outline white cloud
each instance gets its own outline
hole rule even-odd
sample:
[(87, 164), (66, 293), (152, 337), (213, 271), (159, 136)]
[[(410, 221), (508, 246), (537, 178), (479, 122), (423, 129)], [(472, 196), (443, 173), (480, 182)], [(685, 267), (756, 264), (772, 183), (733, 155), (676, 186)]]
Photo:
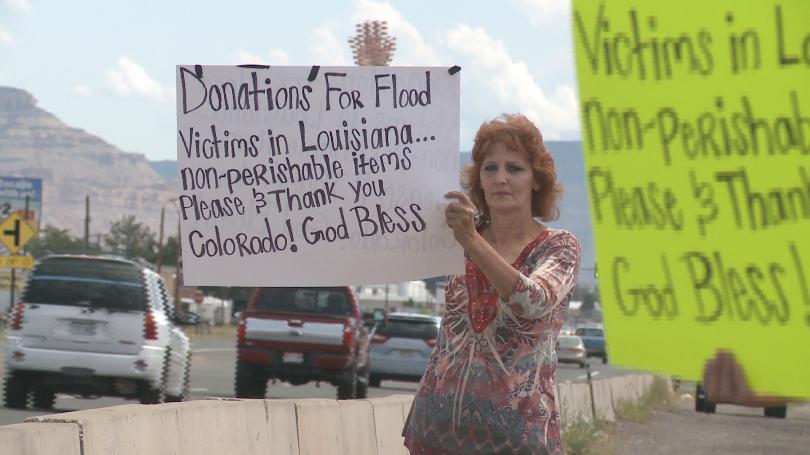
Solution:
[(92, 95), (93, 91), (91, 87), (85, 84), (77, 84), (72, 87), (72, 90), (74, 94), (81, 96), (87, 96)]
[(12, 44), (14, 40), (11, 34), (1, 26), (0, 27), (0, 46), (8, 45)]
[(524, 62), (513, 60), (502, 42), (495, 39), (483, 28), (472, 28), (466, 25), (460, 25), (445, 34), (446, 45), (454, 51), (464, 56), (468, 71), (476, 81), (493, 91), (498, 100), (509, 108), (516, 108), (539, 126), (547, 139), (556, 139), (579, 129), (578, 106), (576, 93), (573, 87), (564, 84), (558, 86), (551, 97), (540, 87)]
[(513, 0), (516, 6), (533, 24), (537, 25), (554, 21), (567, 19), (571, 13), (571, 0)]
[(269, 64), (266, 59), (257, 55), (241, 50), (237, 50), (235, 54), (236, 56), (236, 64), (240, 65), (247, 64), (252, 64), (267, 65)]
[(147, 97), (160, 101), (171, 97), (171, 90), (163, 87), (146, 72), (143, 67), (126, 57), (121, 57), (117, 60), (115, 68), (107, 71), (105, 79), (105, 85), (120, 95), (127, 96), (133, 94)]
[(3, 0), (3, 4), (9, 9), (16, 11), (23, 12), (31, 12), (32, 10), (31, 3), (27, 0)]
[(387, 2), (376, 2), (372, 0), (358, 0), (353, 18), (355, 23), (360, 23), (367, 20), (382, 20), (387, 22), (389, 34), (396, 37), (396, 50), (392, 64), (397, 65), (437, 66), (450, 63), (441, 57), (435, 49), (426, 42), (417, 28), (403, 18), (400, 12)]
[(272, 49), (265, 58), (240, 49), (235, 52), (237, 64), (283, 65), (289, 65), (290, 60), (289, 56), (285, 51), (278, 49)]
[(352, 65), (351, 59), (348, 55), (348, 45), (347, 38), (342, 41), (338, 39), (333, 31), (334, 25), (329, 25), (316, 28), (312, 32), (312, 40), (308, 50), (314, 59), (312, 63), (322, 65), (345, 66)]
[(289, 55), (285, 51), (278, 49), (274, 49), (269, 52), (269, 64), (274, 65), (289, 65), (290, 61)]

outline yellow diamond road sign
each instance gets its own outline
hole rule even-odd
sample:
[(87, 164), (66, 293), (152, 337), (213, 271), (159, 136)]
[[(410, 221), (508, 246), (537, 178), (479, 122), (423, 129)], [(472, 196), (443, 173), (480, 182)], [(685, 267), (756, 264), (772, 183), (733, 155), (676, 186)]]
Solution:
[(0, 242), (8, 249), (11, 254), (15, 254), (29, 241), (35, 236), (35, 231), (17, 212), (10, 216), (0, 223)]

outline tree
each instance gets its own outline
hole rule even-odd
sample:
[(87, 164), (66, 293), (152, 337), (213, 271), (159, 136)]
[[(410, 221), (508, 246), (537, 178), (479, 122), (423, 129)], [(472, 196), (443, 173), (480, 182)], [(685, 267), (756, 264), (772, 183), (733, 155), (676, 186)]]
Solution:
[(177, 264), (178, 246), (177, 237), (168, 237), (164, 246), (163, 245), (162, 261), (162, 265), (167, 265), (174, 266)]
[(396, 38), (389, 36), (386, 21), (365, 21), (364, 23), (356, 25), (356, 35), (349, 39), (350, 46), (353, 52), (354, 60), (358, 66), (385, 66), (389, 64), (393, 57), (394, 52), (396, 48)]
[[(83, 241), (70, 235), (69, 230), (56, 227), (49, 224), (40, 232), (38, 237), (27, 244), (25, 248), (31, 255), (37, 258), (53, 253), (67, 253), (88, 252), (88, 249), (84, 247)], [(89, 252), (97, 250), (91, 246)]]
[(585, 314), (589, 314), (595, 310), (595, 306), (599, 299), (599, 294), (598, 287), (589, 288), (577, 286), (574, 291), (572, 298), (573, 300), (582, 302), (581, 311)]
[(595, 305), (598, 300), (598, 296), (593, 292), (589, 292), (584, 295), (581, 308), (584, 314), (589, 314), (595, 310)]
[(157, 242), (154, 233), (146, 226), (136, 221), (134, 215), (128, 215), (111, 224), (110, 231), (104, 238), (104, 242), (106, 247), (115, 252), (132, 257), (139, 257), (151, 262), (156, 261), (157, 249)]

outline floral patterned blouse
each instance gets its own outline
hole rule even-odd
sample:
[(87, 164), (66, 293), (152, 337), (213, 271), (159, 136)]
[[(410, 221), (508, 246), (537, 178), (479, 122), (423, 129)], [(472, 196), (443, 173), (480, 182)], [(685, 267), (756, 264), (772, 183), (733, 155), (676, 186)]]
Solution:
[(557, 367), (556, 340), (563, 323), (579, 271), (580, 245), (574, 236), (564, 230), (546, 229), (523, 250), (513, 265), (522, 275), (508, 300), (501, 299), (478, 267), (467, 257), (465, 276), (451, 276), (447, 284), (445, 309), (437, 342), (415, 396), (403, 433), (405, 444), (412, 455), (501, 454), (564, 454), (560, 438), (560, 417), (555, 401), (554, 375)]

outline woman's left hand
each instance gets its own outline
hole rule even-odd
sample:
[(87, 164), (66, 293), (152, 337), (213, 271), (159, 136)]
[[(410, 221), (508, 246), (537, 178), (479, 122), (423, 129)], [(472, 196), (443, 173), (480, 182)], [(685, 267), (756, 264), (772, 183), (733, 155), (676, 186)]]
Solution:
[(726, 403), (757, 407), (784, 406), (789, 400), (782, 397), (763, 396), (755, 393), (751, 390), (742, 367), (731, 352), (721, 350), (716, 353), (714, 358), (706, 362), (703, 374), (703, 386), (708, 399), (716, 403)]
[(453, 234), (456, 240), (465, 248), (478, 234), (475, 223), (475, 216), (477, 212), (477, 208), (464, 192), (452, 191), (445, 194), (445, 198), (456, 199), (457, 201), (449, 203), (445, 211), (447, 225), (453, 230)]

